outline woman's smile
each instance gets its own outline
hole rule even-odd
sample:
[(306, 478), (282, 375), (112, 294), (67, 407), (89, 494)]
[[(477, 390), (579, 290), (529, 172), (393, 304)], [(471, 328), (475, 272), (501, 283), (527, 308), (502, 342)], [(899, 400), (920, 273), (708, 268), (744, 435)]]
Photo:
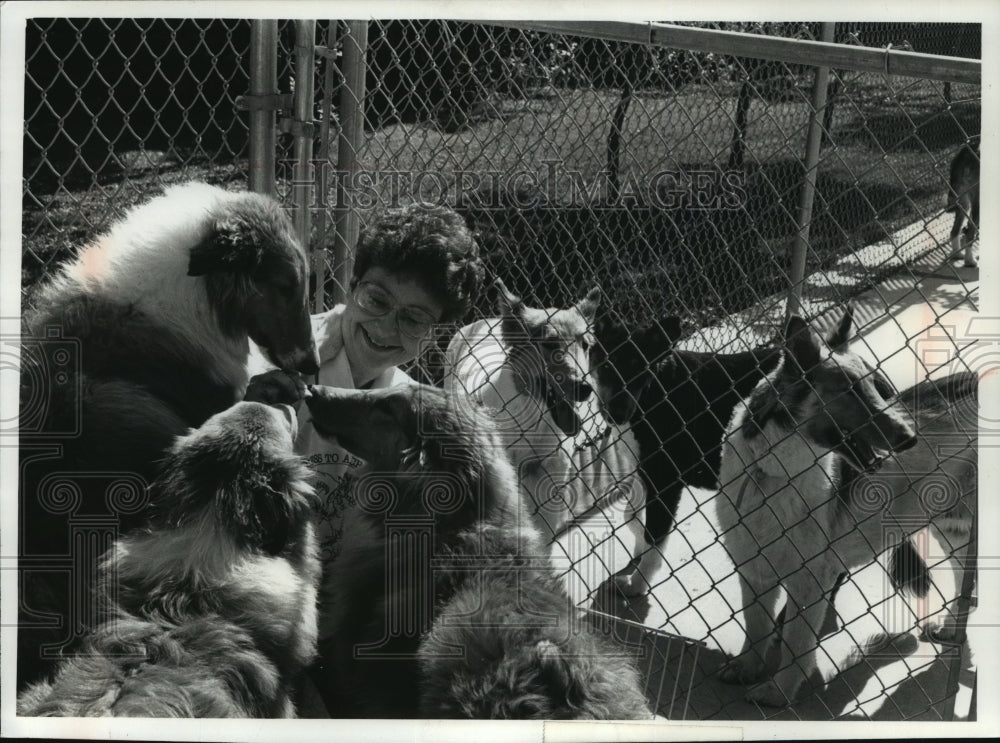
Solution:
[(359, 328), (366, 341), (371, 347), (377, 351), (386, 352), (393, 352), (401, 350), (402, 347), (397, 344), (390, 344), (377, 341), (372, 335), (370, 331), (363, 324), (359, 324)]

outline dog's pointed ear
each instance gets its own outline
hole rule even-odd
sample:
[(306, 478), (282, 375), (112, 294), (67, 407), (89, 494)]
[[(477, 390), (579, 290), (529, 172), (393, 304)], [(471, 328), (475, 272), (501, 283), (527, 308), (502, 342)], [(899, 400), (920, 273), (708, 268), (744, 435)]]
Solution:
[(188, 276), (200, 276), (223, 271), (245, 273), (251, 273), (261, 265), (264, 253), (257, 229), (245, 217), (238, 215), (231, 215), (216, 222), (210, 234), (190, 251)]
[(794, 315), (788, 321), (785, 332), (785, 346), (789, 353), (789, 357), (798, 367), (798, 371), (807, 372), (820, 362), (821, 351), (818, 339), (809, 326), (801, 317)]
[(601, 304), (602, 292), (600, 287), (593, 287), (585, 297), (576, 304), (576, 309), (588, 324), (593, 323), (597, 311)]
[(680, 318), (676, 316), (664, 316), (657, 321), (658, 324), (666, 341), (671, 347), (680, 339), (682, 332), (682, 326)]
[(598, 306), (593, 323), (593, 330), (597, 343), (619, 345), (622, 339), (628, 338), (628, 332), (624, 323), (619, 319), (618, 314), (608, 303), (603, 302)]
[(847, 352), (848, 346), (848, 342), (852, 335), (853, 329), (853, 324), (854, 306), (852, 302), (846, 306), (844, 314), (835, 330), (831, 332), (827, 339), (827, 343), (832, 350), (839, 353)]
[(495, 292), (497, 308), (500, 316), (515, 315), (519, 315), (523, 307), (523, 303), (521, 298), (511, 292), (500, 278), (495, 278), (493, 284), (493, 288)]
[(497, 308), (502, 320), (501, 329), (503, 333), (513, 335), (526, 332), (525, 315), (525, 305), (521, 298), (509, 291), (501, 279), (497, 278), (494, 282), (497, 296)]

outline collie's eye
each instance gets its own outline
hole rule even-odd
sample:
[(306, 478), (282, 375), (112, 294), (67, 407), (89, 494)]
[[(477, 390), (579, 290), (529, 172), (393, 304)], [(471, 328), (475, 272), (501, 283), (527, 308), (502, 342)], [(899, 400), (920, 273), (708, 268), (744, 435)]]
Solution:
[(896, 392), (891, 383), (881, 374), (875, 373), (873, 376), (873, 383), (878, 394), (884, 399), (888, 400), (895, 396)]

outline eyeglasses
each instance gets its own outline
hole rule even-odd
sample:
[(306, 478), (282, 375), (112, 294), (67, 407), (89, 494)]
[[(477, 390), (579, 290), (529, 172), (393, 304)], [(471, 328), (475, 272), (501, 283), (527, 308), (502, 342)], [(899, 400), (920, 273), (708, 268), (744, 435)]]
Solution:
[(412, 339), (422, 339), (437, 321), (432, 315), (416, 307), (399, 307), (392, 296), (388, 292), (372, 282), (361, 282), (355, 289), (352, 295), (353, 299), (362, 310), (375, 317), (383, 317), (395, 309), (396, 313), (395, 319), (397, 328), (401, 334)]

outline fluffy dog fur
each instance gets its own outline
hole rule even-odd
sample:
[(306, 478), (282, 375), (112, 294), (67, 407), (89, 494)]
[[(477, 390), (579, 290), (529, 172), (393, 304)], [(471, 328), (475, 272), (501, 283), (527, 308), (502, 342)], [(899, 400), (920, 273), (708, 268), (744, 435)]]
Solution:
[[(779, 706), (792, 702), (817, 666), (819, 635), (838, 576), (869, 563), (890, 544), (932, 522), (967, 543), (976, 498), (977, 380), (974, 374), (958, 374), (945, 382), (921, 387), (923, 398), (909, 411), (895, 399), (889, 382), (847, 347), (853, 321), (849, 310), (827, 342), (827, 351), (801, 318), (792, 318), (787, 329), (783, 361), (736, 410), (723, 448), (718, 516), (724, 543), (740, 573), (748, 640), (742, 653), (722, 667), (723, 680), (748, 683), (764, 678), (747, 696), (758, 703)], [(788, 594), (776, 673), (770, 656), (777, 643), (775, 605), (779, 587)]]
[(502, 317), (479, 321), (458, 331), (448, 346), (445, 387), (461, 399), (486, 409), (497, 425), (523, 491), (530, 500), (533, 518), (545, 537), (551, 540), (575, 517), (614, 498), (624, 496), (624, 514), (636, 544), (641, 544), (645, 492), (636, 461), (637, 445), (630, 433), (604, 418), (592, 393), (589, 352), (594, 339), (590, 328), (601, 296), (596, 288), (573, 307), (559, 310), (530, 308), (497, 281), (501, 296)]
[[(117, 521), (119, 534), (144, 523), (142, 504), (118, 510), (105, 504), (106, 477), (124, 475), (139, 480), (138, 492), (155, 477), (157, 463), (175, 438), (240, 399), (247, 384), (246, 362), (251, 338), (283, 369), (314, 373), (318, 366), (307, 304), (307, 257), (281, 207), (268, 197), (194, 183), (173, 188), (132, 212), (65, 266), (33, 299), (34, 310), (26, 316), (21, 379), (21, 545), (22, 591), (19, 621), (19, 685), (39, 678), (50, 668), (52, 650), (73, 645), (75, 627), (93, 618), (69, 616), (70, 592), (85, 591), (94, 575), (74, 575), (67, 587), (64, 575), (47, 566), (70, 553), (71, 516), (100, 516)], [(59, 512), (45, 486), (56, 475), (81, 495), (75, 513)], [(63, 345), (62, 358), (49, 358), (54, 345)]]
[(52, 679), (29, 687), (18, 699), (19, 716), (268, 717), (295, 716), (290, 692), (300, 673), (316, 654), (316, 591), (320, 569), (310, 517), (313, 496), (305, 466), (292, 450), (296, 418), (288, 406), (278, 409), (247, 401), (211, 418), (199, 429), (177, 439), (164, 463), (163, 476), (152, 485), (152, 525), (117, 541), (101, 568), (96, 591), (107, 618), (86, 637), (79, 652), (63, 661)]
[[(953, 160), (950, 167), (949, 188), (946, 211), (954, 212), (955, 216), (950, 235), (951, 255), (952, 260), (964, 256), (964, 266), (975, 267), (978, 263), (974, 255), (973, 246), (978, 235), (979, 211), (980, 152), (977, 138), (975, 148), (970, 144), (964, 144)], [(964, 239), (962, 233), (963, 222), (967, 222)]]
[[(313, 676), (335, 715), (395, 717), (618, 719), (652, 717), (626, 650), (586, 626), (553, 573), (544, 542), (524, 510), (515, 477), (492, 421), (475, 408), (455, 403), (440, 389), (416, 385), (369, 392), (314, 387), (308, 402), (316, 428), (368, 462), (372, 471), (358, 482), (348, 538), (336, 563), (325, 577), (321, 595), (321, 659)], [(394, 523), (423, 524), (426, 548), (400, 552), (400, 547), (421, 542), (390, 534)], [(362, 656), (376, 647), (381, 657)]]
[(647, 591), (649, 579), (661, 560), (660, 547), (671, 529), (684, 486), (717, 489), (722, 439), (734, 408), (780, 360), (779, 348), (760, 348), (733, 354), (716, 354), (685, 351), (673, 347), (680, 334), (680, 321), (675, 317), (668, 317), (632, 332), (606, 312), (600, 312), (595, 324), (596, 343), (590, 354), (598, 395), (607, 414), (616, 424), (629, 425), (638, 445), (638, 467), (647, 491), (645, 517), (645, 548), (634, 570), (616, 577), (616, 583), (627, 596)]

